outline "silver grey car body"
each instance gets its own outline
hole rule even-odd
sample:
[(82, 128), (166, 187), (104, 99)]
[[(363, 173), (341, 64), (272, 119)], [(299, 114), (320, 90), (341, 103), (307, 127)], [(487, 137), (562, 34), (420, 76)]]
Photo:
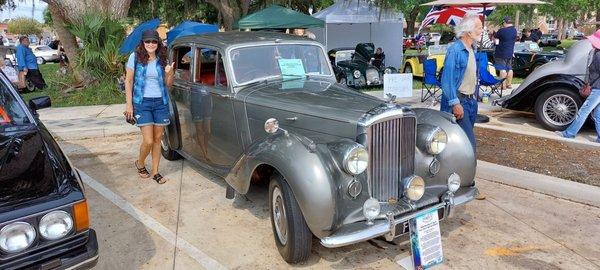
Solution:
[(497, 104), (501, 105), (502, 107), (514, 110), (534, 112), (539, 123), (549, 130), (565, 130), (574, 119), (584, 100), (578, 92), (583, 85), (590, 53), (592, 49), (591, 43), (587, 40), (581, 40), (576, 43), (569, 49), (565, 58), (551, 61), (534, 70), (510, 95), (497, 100)]
[[(284, 254), (285, 239), (281, 239), (280, 226), (292, 226), (288, 223), (275, 221), (282, 212), (286, 220), (293, 213), (296, 202), (307, 228), (327, 247), (339, 247), (382, 236), (391, 239), (406, 232), (406, 222), (420, 213), (437, 210), (440, 217), (446, 217), (452, 207), (472, 200), (477, 193), (474, 180), (476, 160), (469, 140), (450, 114), (427, 109), (413, 109), (357, 92), (337, 83), (329, 61), (325, 61), (327, 74), (286, 81), (281, 77), (255, 81), (241, 85), (236, 83), (231, 53), (240, 48), (294, 44), (317, 47), (323, 58), (327, 60), (324, 47), (315, 41), (289, 35), (255, 32), (226, 32), (196, 36), (190, 36), (175, 40), (169, 49), (171, 59), (177, 61), (181, 53), (202, 64), (206, 51), (214, 50), (222, 57), (223, 69), (215, 68), (215, 83), (209, 85), (196, 82), (203, 80), (201, 75), (189, 80), (182, 80), (187, 77), (177, 75), (171, 91), (172, 121), (163, 140), (163, 155), (168, 159), (174, 159), (180, 154), (224, 178), (228, 184), (227, 195), (231, 198), (232, 193), (245, 194), (254, 183), (278, 180), (289, 185), (294, 202), (287, 202), (279, 213), (275, 195), (270, 194), (271, 217), (276, 241), (283, 257), (290, 263), (305, 260), (310, 249), (310, 237), (301, 247), (304, 251), (295, 257)], [(350, 150), (356, 147), (364, 147), (369, 154), (369, 164), (367, 170), (354, 176), (345, 170), (345, 160)], [(410, 201), (404, 196), (406, 180), (416, 175), (425, 180), (425, 194), (418, 201)], [(447, 135), (447, 146), (441, 153), (434, 155), (427, 153), (427, 137), (437, 128), (443, 129)], [(363, 213), (363, 205), (368, 198), (375, 198), (381, 207), (380, 214), (369, 223)], [(448, 177), (454, 173), (460, 175), (460, 188), (453, 193), (448, 190)], [(266, 133), (265, 122), (272, 118), (279, 120), (279, 129), (273, 133)], [(193, 61), (189, 73), (199, 74)], [(285, 230), (287, 237), (294, 237), (293, 232)], [(194, 53), (186, 53), (188, 46)], [(257, 57), (256, 61), (266, 61)]]

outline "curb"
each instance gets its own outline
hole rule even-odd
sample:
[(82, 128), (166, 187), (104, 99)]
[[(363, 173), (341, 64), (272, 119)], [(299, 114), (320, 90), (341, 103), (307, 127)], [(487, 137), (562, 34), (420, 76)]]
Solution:
[(572, 201), (589, 205), (600, 208), (600, 187), (580, 183), (517, 169), (478, 160), (477, 165), (476, 177), (488, 181), (508, 185)]
[(475, 125), (476, 127), (489, 129), (523, 135), (541, 138), (553, 140), (571, 144), (575, 144), (598, 147), (600, 144), (595, 142), (585, 140), (581, 140), (569, 138), (560, 137), (555, 134), (542, 134), (534, 132), (526, 131), (523, 130), (517, 131), (511, 128), (501, 127), (483, 123), (476, 123)]
[(70, 140), (78, 140), (89, 139), (110, 137), (117, 136), (135, 134), (139, 133), (139, 130), (117, 130), (105, 128), (93, 129), (82, 129), (62, 130), (56, 131), (48, 128), (52, 136), (57, 140), (63, 140), (61, 141)]

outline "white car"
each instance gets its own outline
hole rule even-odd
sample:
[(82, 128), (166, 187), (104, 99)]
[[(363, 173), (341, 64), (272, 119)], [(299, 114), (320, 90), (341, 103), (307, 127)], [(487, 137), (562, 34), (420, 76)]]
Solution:
[(55, 50), (46, 45), (34, 45), (30, 46), (33, 52), (37, 59), (37, 63), (39, 64), (43, 64), (47, 62), (58, 62), (60, 59), (60, 55), (58, 50)]

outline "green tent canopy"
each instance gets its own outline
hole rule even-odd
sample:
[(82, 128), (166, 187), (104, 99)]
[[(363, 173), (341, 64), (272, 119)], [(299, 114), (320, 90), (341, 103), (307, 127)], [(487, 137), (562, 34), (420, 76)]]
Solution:
[(303, 28), (309, 28), (324, 27), (324, 21), (299, 12), (276, 5), (272, 5), (264, 9), (255, 13), (246, 16), (242, 18), (236, 23), (235, 28), (242, 29), (280, 29)]

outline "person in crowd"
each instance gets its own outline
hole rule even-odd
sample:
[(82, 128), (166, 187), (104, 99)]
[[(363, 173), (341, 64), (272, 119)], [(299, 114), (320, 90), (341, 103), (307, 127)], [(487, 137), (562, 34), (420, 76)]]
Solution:
[[(174, 77), (174, 64), (167, 64), (167, 48), (163, 46), (158, 33), (154, 30), (143, 31), (141, 43), (137, 47), (134, 53), (130, 55), (126, 65), (126, 77), (125, 81), (126, 95), (126, 108), (124, 113), (127, 119), (134, 119), (142, 134), (142, 142), (140, 146), (139, 155), (134, 164), (138, 173), (141, 178), (151, 178), (159, 184), (164, 184), (168, 180), (158, 172), (161, 155), (161, 142), (165, 126), (170, 125), (169, 114), (169, 105), (168, 88), (172, 86)], [(145, 164), (146, 159), (151, 152), (152, 162), (151, 173), (146, 169)]]
[(512, 65), (514, 50), (515, 41), (517, 40), (517, 31), (512, 22), (511, 18), (506, 15), (503, 19), (503, 28), (499, 29), (494, 38), (497, 40), (494, 55), (495, 68), (500, 71), (500, 77), (505, 79), (502, 84), (502, 90), (507, 89), (512, 89), (512, 82), (513, 74)]
[(16, 48), (16, 56), (17, 66), (19, 73), (20, 87), (24, 89), (26, 80), (30, 81), (38, 89), (43, 89), (46, 87), (46, 83), (42, 75), (39, 70), (35, 55), (30, 47), (29, 38), (26, 36), (21, 36), (19, 39), (19, 44)]
[(533, 41), (532, 37), (531, 36), (531, 31), (528, 29), (524, 29), (522, 33), (522, 35), (520, 39), (520, 42)]
[(374, 66), (381, 69), (385, 64), (385, 53), (384, 53), (382, 48), (380, 47), (378, 47), (375, 52), (372, 63)]
[(444, 67), (441, 79), (442, 97), (440, 110), (453, 114), (456, 118), (457, 122), (467, 135), (469, 139), (474, 151), (476, 150), (476, 141), (474, 131), (474, 126), (476, 119), (478, 109), (476, 89), (478, 80), (477, 66), (475, 54), (477, 41), (480, 41), (483, 33), (482, 23), (478, 16), (474, 15), (467, 15), (455, 28), (455, 33), (458, 40), (451, 45), (447, 50), (445, 58)]
[(537, 42), (539, 41), (542, 35), (542, 33), (540, 29), (538, 28), (534, 29), (533, 29), (531, 34), (532, 40), (532, 41)]
[(593, 116), (595, 127), (597, 134), (596, 142), (600, 144), (600, 29), (586, 39), (591, 42), (593, 48), (589, 54), (586, 80), (592, 88), (590, 95), (586, 99), (577, 113), (575, 118), (566, 130), (562, 131), (555, 131), (560, 136), (568, 138), (574, 138), (577, 134), (591, 113), (593, 113)]

